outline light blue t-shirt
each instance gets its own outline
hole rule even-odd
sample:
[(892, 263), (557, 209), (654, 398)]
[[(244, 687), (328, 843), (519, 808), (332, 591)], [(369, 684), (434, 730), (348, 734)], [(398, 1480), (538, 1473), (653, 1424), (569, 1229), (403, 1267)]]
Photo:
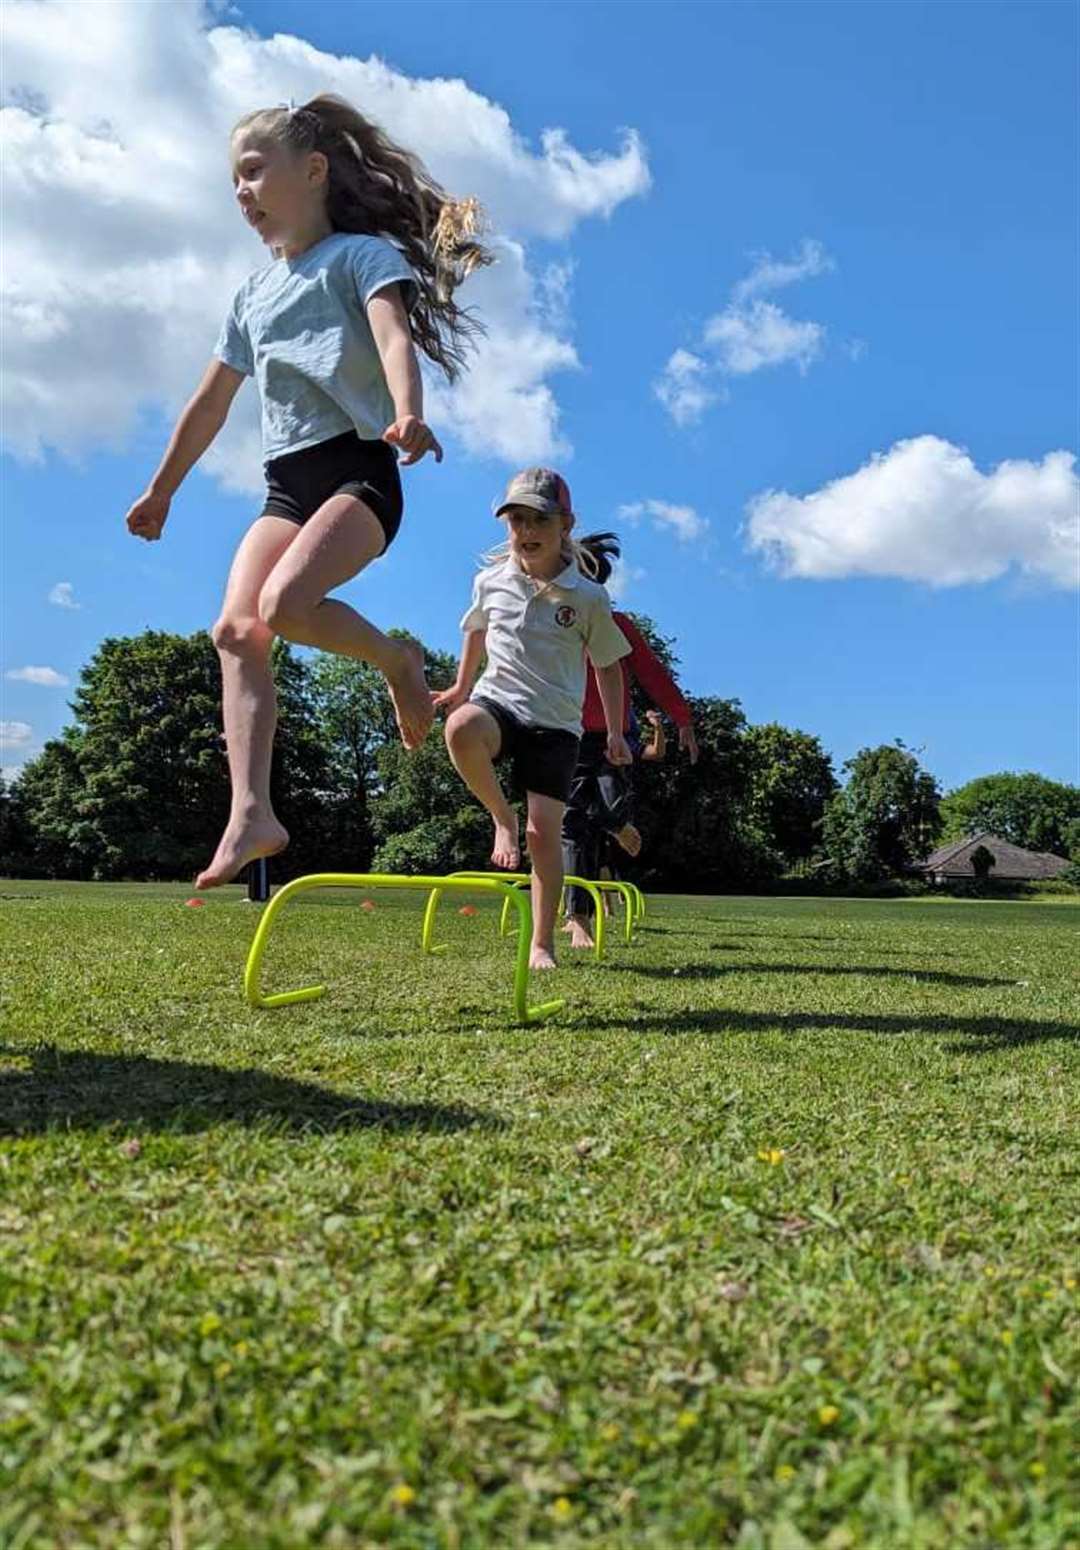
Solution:
[(336, 231), (293, 259), (280, 258), (251, 275), (238, 290), (213, 352), (225, 364), (256, 379), (261, 399), (263, 456), (266, 461), (319, 443), (355, 428), (361, 439), (377, 440), (396, 415), (365, 309), (371, 297), (391, 283), (402, 282), (406, 310), (411, 310), (419, 294), (414, 273), (399, 250), (385, 238)]

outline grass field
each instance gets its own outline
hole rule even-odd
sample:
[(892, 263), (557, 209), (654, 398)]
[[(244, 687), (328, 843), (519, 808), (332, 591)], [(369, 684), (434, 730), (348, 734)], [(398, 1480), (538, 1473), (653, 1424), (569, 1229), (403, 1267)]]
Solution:
[(254, 1014), (240, 1000), (241, 971), (257, 913), (231, 889), (190, 910), (180, 887), (0, 883), (0, 1546), (26, 1547), (228, 1547), (739, 1546), (741, 1550), (1076, 1546), (1077, 1035), (1080, 1022), (1080, 909), (1077, 905), (659, 898), (631, 948), (614, 938), (604, 965), (576, 959), (542, 985), (569, 998), (566, 1012), (539, 1029), (506, 1026), (512, 946), (496, 937), (491, 904), (466, 918), (445, 901), (446, 958), (419, 954), (419, 898), (325, 894), (297, 904), (267, 956), (267, 982), (276, 989), (326, 979), (322, 1002)]

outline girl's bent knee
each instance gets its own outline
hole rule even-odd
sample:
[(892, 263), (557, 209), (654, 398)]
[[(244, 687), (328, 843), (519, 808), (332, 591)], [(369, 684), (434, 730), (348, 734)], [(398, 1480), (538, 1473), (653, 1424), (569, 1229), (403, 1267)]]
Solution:
[(253, 655), (263, 653), (268, 650), (273, 636), (261, 619), (249, 616), (235, 616), (225, 615), (218, 619), (212, 628), (211, 637), (217, 652), (230, 655)]

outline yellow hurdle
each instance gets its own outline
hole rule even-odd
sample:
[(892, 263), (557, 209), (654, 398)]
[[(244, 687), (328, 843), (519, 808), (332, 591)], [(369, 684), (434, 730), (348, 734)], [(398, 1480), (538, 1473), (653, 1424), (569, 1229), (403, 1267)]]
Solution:
[[(452, 879), (497, 879), (507, 882), (517, 891), (530, 888), (532, 874), (521, 872), (495, 872), (466, 870), (447, 875)], [(564, 881), (583, 887), (592, 895), (600, 924), (595, 936), (595, 955), (598, 960), (602, 958), (605, 944), (604, 928), (598, 890), (602, 885), (572, 876)], [(422, 935), (422, 945), (425, 952), (445, 952), (445, 944), (431, 945), (431, 939), (435, 915), (439, 900), (439, 891), (434, 889), (426, 907)], [(508, 934), (506, 927), (510, 910), (510, 899), (504, 896), (499, 928), (501, 936)]]
[(322, 873), (297, 878), (283, 886), (264, 908), (249, 952), (244, 975), (244, 991), (250, 1006), (261, 1008), (271, 1008), (317, 999), (327, 992), (324, 984), (266, 995), (260, 988), (260, 970), (271, 925), (287, 901), (308, 890), (329, 887), (410, 889), (430, 892), (424, 920), (423, 942), (426, 953), (440, 951), (429, 943), (439, 894), (444, 891), (487, 892), (504, 899), (504, 908), (517, 908), (518, 936), (511, 1006), (511, 1020), (518, 1024), (533, 1024), (543, 1020), (566, 1005), (562, 998), (529, 1007), (527, 997), (532, 920), (530, 900), (520, 887), (502, 877), (469, 876), (465, 877), (406, 876), (395, 874), (352, 874)]

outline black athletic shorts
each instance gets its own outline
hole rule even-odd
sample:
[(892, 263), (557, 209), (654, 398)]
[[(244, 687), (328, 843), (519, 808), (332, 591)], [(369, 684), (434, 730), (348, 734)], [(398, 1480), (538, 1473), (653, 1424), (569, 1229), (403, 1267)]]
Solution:
[(540, 727), (524, 723), (505, 707), (482, 694), (471, 701), (485, 710), (495, 719), (501, 733), (501, 747), (495, 759), (510, 758), (513, 792), (532, 792), (566, 803), (569, 794), (578, 756), (579, 737), (562, 729)]
[(384, 553), (398, 532), (404, 507), (397, 455), (387, 442), (361, 439), (354, 429), (307, 448), (272, 459), (264, 465), (268, 488), (262, 515), (282, 517), (302, 526), (328, 498), (339, 493), (355, 496), (371, 509), (385, 533)]

